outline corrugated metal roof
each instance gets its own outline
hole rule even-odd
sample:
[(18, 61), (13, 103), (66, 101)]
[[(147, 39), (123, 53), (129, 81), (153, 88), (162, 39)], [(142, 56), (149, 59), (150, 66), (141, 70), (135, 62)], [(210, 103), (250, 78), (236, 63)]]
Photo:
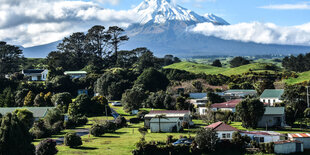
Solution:
[(283, 115), (285, 112), (285, 108), (283, 107), (265, 107), (265, 111), (264, 115)]
[(79, 74), (87, 74), (87, 72), (85, 71), (65, 71), (64, 74), (66, 75)]
[[(163, 114), (167, 117), (183, 117), (187, 114)], [(148, 118), (152, 118), (157, 116), (160, 114), (147, 114), (143, 117)]]
[(189, 94), (190, 98), (195, 99), (201, 99), (205, 97), (207, 97), (207, 93), (191, 93)]
[(215, 123), (214, 123), (210, 125), (205, 127), (205, 128), (209, 128), (216, 131), (237, 131), (239, 130), (235, 128), (222, 122), (217, 122)]
[(263, 93), (261, 94), (260, 98), (281, 98), (282, 94), (284, 93), (284, 89), (265, 89)]
[(302, 143), (302, 142), (294, 140), (290, 141), (292, 140), (285, 140), (283, 141), (278, 141), (273, 143), (276, 144), (280, 144), (293, 143)]
[(228, 93), (257, 93), (257, 91), (252, 89), (231, 89), (224, 92)]
[(40, 74), (44, 71), (46, 70), (43, 69), (28, 69), (21, 71), (25, 74)]
[[(178, 122), (181, 120), (178, 118), (162, 118), (161, 117), (160, 122), (163, 123)], [(152, 118), (150, 121), (150, 123), (159, 123), (159, 118)]]
[(294, 138), (310, 138), (310, 134), (308, 133), (297, 133), (293, 134), (290, 134), (288, 135)]
[(241, 102), (243, 100), (241, 99), (235, 99), (237, 100), (233, 100), (221, 103), (216, 103), (211, 105), (211, 108), (235, 108), (237, 104)]
[(40, 118), (45, 117), (46, 113), (47, 115), (48, 110), (54, 109), (56, 107), (12, 107), (10, 108), (0, 108), (0, 112), (3, 116), (4, 115), (8, 113), (10, 113), (17, 109), (26, 109), (32, 112), (34, 117), (36, 118)]
[(190, 114), (190, 111), (188, 110), (166, 110), (162, 111), (158, 110), (160, 111), (154, 110), (153, 110), (148, 113), (150, 114)]

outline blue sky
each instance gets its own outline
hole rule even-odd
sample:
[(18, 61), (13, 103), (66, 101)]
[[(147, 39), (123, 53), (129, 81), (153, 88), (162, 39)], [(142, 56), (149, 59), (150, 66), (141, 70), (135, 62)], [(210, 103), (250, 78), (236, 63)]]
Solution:
[[(265, 23), (269, 22), (274, 23), (280, 26), (285, 26), (298, 25), (310, 22), (310, 5), (310, 1), (300, 0), (177, 0), (177, 4), (194, 11), (199, 14), (212, 13), (221, 17), (228, 21), (229, 23), (234, 24), (242, 22), (251, 22), (256, 21)], [(143, 0), (119, 0), (119, 4), (112, 4), (107, 0), (103, 0), (101, 5), (105, 8), (109, 8), (117, 10), (125, 10), (130, 9), (134, 6), (138, 5)], [(290, 4), (290, 8), (284, 7), (288, 4)], [(260, 8), (268, 6), (272, 8)], [(277, 9), (273, 7), (278, 7)]]

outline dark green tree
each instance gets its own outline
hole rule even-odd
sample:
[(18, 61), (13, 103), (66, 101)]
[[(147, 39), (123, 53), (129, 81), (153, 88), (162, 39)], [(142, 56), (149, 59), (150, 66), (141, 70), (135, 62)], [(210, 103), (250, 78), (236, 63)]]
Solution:
[(3, 76), (8, 73), (12, 73), (17, 72), (22, 61), (22, 50), (19, 49), (21, 48), (11, 45), (10, 45), (5, 42), (1, 42), (0, 40), (0, 77)]
[(207, 95), (207, 97), (209, 101), (209, 102), (214, 103), (221, 103), (226, 101), (224, 98), (219, 95), (212, 92), (209, 92)]
[(51, 139), (47, 139), (40, 141), (40, 142), (36, 148), (36, 155), (53, 155), (57, 154), (58, 151), (56, 147), (56, 141)]
[(196, 142), (199, 148), (205, 152), (212, 152), (216, 151), (216, 148), (219, 142), (219, 139), (216, 132), (210, 129), (204, 129), (202, 128), (198, 130), (195, 138), (195, 142)]
[(34, 106), (38, 107), (42, 107), (46, 105), (44, 98), (44, 94), (45, 95), (42, 91), (40, 94), (37, 94), (34, 100)]
[(19, 120), (23, 123), (24, 123), (25, 127), (27, 127), (29, 131), (29, 129), (33, 126), (34, 121), (34, 117), (32, 112), (26, 109), (16, 109), (12, 114), (17, 116)]
[(78, 146), (82, 145), (82, 141), (80, 136), (79, 136), (75, 133), (67, 133), (64, 138), (64, 143), (65, 145), (71, 147), (69, 148), (74, 148)]
[(114, 53), (117, 60), (118, 56), (118, 49), (122, 42), (130, 40), (128, 39), (130, 38), (126, 35), (123, 35), (124, 31), (125, 30), (116, 26), (112, 26), (108, 29), (107, 33), (111, 36), (110, 43), (113, 47)]
[(111, 34), (110, 34), (106, 31), (104, 26), (96, 25), (89, 29), (87, 35), (86, 33), (86, 37), (88, 45), (87, 44), (89, 52), (102, 58), (107, 57), (110, 55), (111, 51), (109, 51), (109, 42), (111, 39)]
[(236, 111), (238, 116), (239, 116), (242, 121), (242, 126), (246, 127), (247, 128), (256, 128), (259, 121), (262, 117), (265, 111), (264, 105), (259, 99), (253, 98), (246, 98), (246, 99), (241, 101), (236, 107)]
[(132, 88), (133, 89), (126, 90), (124, 94), (122, 96), (122, 101), (123, 107), (126, 112), (129, 112), (133, 110), (137, 110), (141, 107), (143, 102), (146, 98), (147, 96), (144, 89), (140, 86), (137, 85)]
[(135, 84), (141, 84), (145, 90), (152, 91), (150, 92), (155, 92), (161, 90), (165, 90), (169, 83), (169, 81), (166, 76), (162, 73), (153, 68), (148, 68), (150, 69), (146, 69), (138, 78), (135, 82)]
[(230, 64), (232, 68), (237, 67), (248, 64), (250, 64), (250, 61), (244, 58), (239, 56), (240, 57), (237, 57), (233, 58), (230, 62)]
[(51, 100), (54, 105), (57, 105), (58, 108), (62, 110), (61, 111), (64, 113), (67, 113), (69, 105), (72, 101), (72, 97), (73, 98), (71, 94), (67, 92), (63, 92), (65, 93), (60, 93), (53, 95)]
[(29, 106), (27, 107), (32, 106), (33, 106), (34, 102), (35, 94), (31, 91), (30, 90), (24, 100), (24, 106)]
[(0, 107), (12, 107), (16, 106), (15, 99), (14, 100), (14, 95), (11, 88), (8, 88), (4, 89), (4, 90), (2, 94), (0, 94)]
[(217, 59), (213, 61), (212, 66), (218, 67), (222, 67), (222, 64), (220, 60), (218, 59)]

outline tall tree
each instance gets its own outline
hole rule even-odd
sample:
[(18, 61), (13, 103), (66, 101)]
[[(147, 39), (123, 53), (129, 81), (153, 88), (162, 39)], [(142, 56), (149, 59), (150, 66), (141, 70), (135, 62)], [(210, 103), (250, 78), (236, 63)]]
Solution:
[(250, 61), (244, 58), (239, 56), (240, 57), (237, 57), (233, 58), (230, 62), (231, 67), (237, 67), (251, 63), (250, 62)]
[(217, 59), (213, 61), (212, 66), (218, 67), (222, 67), (222, 64), (220, 60), (218, 59)]
[(110, 54), (109, 47), (109, 42), (111, 38), (111, 35), (106, 31), (104, 26), (96, 25), (89, 29), (87, 35), (86, 33), (86, 37), (88, 45), (88, 49), (91, 53), (96, 55), (100, 57), (104, 57), (109, 55)]
[(20, 48), (12, 45), (10, 45), (5, 42), (0, 42), (0, 76), (3, 76), (8, 73), (12, 73), (18, 71), (20, 65), (22, 60), (22, 50), (18, 49)]
[(137, 85), (130, 89), (126, 90), (124, 94), (122, 95), (122, 99), (123, 107), (126, 112), (129, 112), (133, 110), (137, 110), (141, 107), (143, 102), (146, 98), (147, 96), (144, 89), (140, 86), (142, 85)]
[(116, 26), (113, 26), (109, 27), (109, 28), (107, 32), (111, 35), (111, 40), (110, 42), (113, 47), (116, 59), (118, 58), (118, 49), (122, 42), (130, 40), (128, 39), (130, 38), (126, 35), (123, 35), (124, 29), (120, 28)]
[(241, 118), (242, 122), (242, 126), (246, 127), (247, 128), (256, 128), (259, 120), (261, 119), (265, 111), (264, 105), (259, 99), (253, 98), (246, 98), (246, 99), (240, 102), (236, 107), (236, 111), (238, 116)]
[(195, 140), (199, 148), (200, 149), (204, 151), (211, 152), (215, 151), (217, 146), (219, 142), (219, 139), (216, 132), (210, 129), (206, 129), (202, 128), (200, 129), (199, 129), (196, 135)]
[(169, 81), (166, 76), (162, 73), (153, 68), (151, 68), (144, 70), (144, 71), (138, 78), (135, 82), (135, 84), (139, 84), (143, 85), (144, 89), (149, 91), (154, 92), (161, 90), (165, 90), (169, 83)]

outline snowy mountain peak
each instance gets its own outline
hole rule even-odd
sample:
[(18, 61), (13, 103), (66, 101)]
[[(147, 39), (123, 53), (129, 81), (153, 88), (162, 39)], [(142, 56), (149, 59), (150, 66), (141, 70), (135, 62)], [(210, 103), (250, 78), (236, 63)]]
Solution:
[(174, 4), (174, 2), (170, 0), (144, 0), (142, 3), (137, 6), (134, 10), (139, 16), (139, 20), (140, 24), (145, 24), (149, 22), (151, 22), (161, 24), (167, 22), (165, 21), (174, 20), (190, 22), (199, 23), (207, 22), (211, 22), (218, 25), (227, 25), (228, 23), (224, 20), (223, 19), (212, 14), (207, 15), (206, 17), (202, 16), (201, 16), (190, 10), (188, 10), (178, 5)]

